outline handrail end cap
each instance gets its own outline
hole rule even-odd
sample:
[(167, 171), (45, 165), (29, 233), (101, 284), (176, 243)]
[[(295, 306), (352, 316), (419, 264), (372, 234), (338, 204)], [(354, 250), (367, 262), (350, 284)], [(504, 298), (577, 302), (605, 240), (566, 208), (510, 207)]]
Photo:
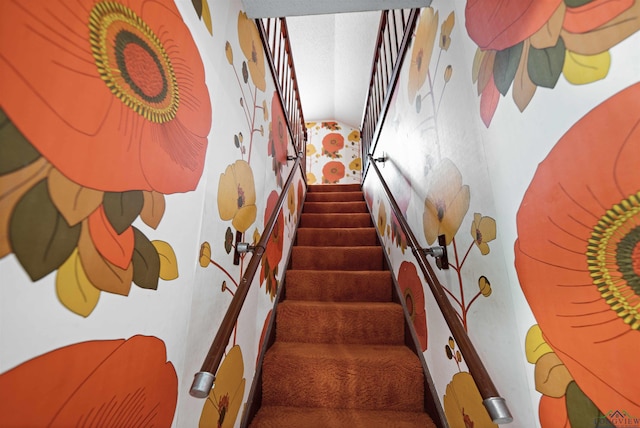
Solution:
[(215, 376), (211, 373), (202, 371), (195, 374), (194, 379), (189, 392), (192, 397), (199, 398), (207, 398), (213, 386), (215, 380)]
[(495, 424), (507, 424), (512, 422), (513, 418), (511, 414), (504, 398), (500, 397), (490, 397), (483, 400), (483, 404), (487, 410), (492, 420)]

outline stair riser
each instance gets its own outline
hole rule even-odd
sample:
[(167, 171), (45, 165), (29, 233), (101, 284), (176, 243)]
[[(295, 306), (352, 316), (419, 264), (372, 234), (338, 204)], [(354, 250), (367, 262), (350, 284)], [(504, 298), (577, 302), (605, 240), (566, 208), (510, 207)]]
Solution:
[(381, 247), (293, 247), (290, 269), (307, 270), (344, 270), (348, 271), (361, 270), (372, 270), (379, 271), (384, 269), (384, 259)]
[(345, 192), (341, 193), (325, 192), (308, 192), (306, 198), (306, 202), (339, 202), (360, 201), (364, 201), (364, 196), (362, 192)]
[(382, 271), (376, 272), (368, 272), (365, 276), (358, 272), (343, 272), (288, 270), (286, 274), (286, 293), (287, 299), (308, 301), (362, 302), (389, 302), (392, 298), (392, 281), (390, 273)]
[(308, 186), (308, 192), (360, 192), (362, 187), (358, 184), (338, 184), (336, 185), (312, 185)]
[[(402, 345), (404, 341), (404, 334), (403, 313), (400, 305), (391, 303), (387, 304), (334, 304), (330, 303), (316, 304), (304, 302), (301, 303), (286, 301), (278, 305), (276, 338), (281, 341), (288, 342), (311, 343), (361, 344), (384, 345)], [(301, 320), (313, 320), (313, 322), (301, 322)]]
[(344, 229), (322, 228), (300, 228), (297, 234), (297, 245), (302, 246), (379, 246), (376, 232), (374, 228), (358, 228)]
[(373, 226), (370, 215), (365, 213), (349, 214), (340, 213), (332, 214), (310, 213), (302, 213), (299, 225), (302, 228), (360, 228)]
[[(312, 358), (298, 359), (288, 356), (281, 358), (274, 352), (265, 357), (263, 369), (263, 405), (275, 405), (303, 407), (339, 408), (372, 410), (423, 411), (424, 385), (419, 359), (415, 358), (415, 363), (409, 369), (402, 362), (390, 360), (383, 365), (376, 361), (357, 359), (330, 359)], [(385, 348), (381, 347), (379, 352), (385, 352)], [(279, 368), (273, 371), (273, 367)]]
[(304, 213), (368, 213), (366, 202), (362, 201), (363, 202), (306, 202), (304, 206)]

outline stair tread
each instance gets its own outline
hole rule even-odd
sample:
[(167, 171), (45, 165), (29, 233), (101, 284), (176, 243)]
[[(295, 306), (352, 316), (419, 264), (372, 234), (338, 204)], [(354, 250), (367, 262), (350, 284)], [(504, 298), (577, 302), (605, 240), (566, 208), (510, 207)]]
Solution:
[(297, 301), (285, 300), (277, 306), (276, 340), (287, 342), (310, 343), (335, 343), (394, 345), (402, 345), (404, 341), (404, 316), (402, 306), (393, 302), (335, 302)]
[(343, 408), (378, 410), (420, 411), (424, 409), (424, 382), (420, 360), (408, 347), (397, 345), (359, 345), (304, 343), (288, 343), (276, 341), (267, 352), (263, 361), (263, 405), (288, 405), (304, 407)]
[(326, 301), (378, 301), (387, 302), (392, 300), (392, 279), (390, 271), (354, 271), (332, 270), (302, 270), (288, 269), (285, 277), (286, 291), (286, 299)]
[(297, 428), (301, 427), (316, 428), (324, 428), (328, 427), (339, 428), (434, 428), (437, 427), (427, 413), (421, 412), (388, 411), (382, 410), (334, 409), (302, 407), (274, 406), (263, 406), (257, 414), (250, 426), (254, 428)]
[(326, 269), (331, 270), (366, 270), (377, 271), (384, 270), (384, 258), (382, 246), (370, 246), (366, 247), (360, 246), (355, 247), (349, 246), (342, 247), (334, 246), (293, 246), (290, 267), (289, 268), (303, 270), (307, 269), (316, 270)]

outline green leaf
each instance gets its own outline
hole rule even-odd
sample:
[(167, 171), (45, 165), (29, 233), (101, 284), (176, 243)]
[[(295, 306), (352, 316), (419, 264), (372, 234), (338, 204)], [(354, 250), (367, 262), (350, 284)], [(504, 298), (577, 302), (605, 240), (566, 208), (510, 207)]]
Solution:
[(4, 111), (0, 108), (0, 175), (8, 174), (32, 163), (40, 157), (39, 153), (13, 124), (9, 118), (5, 115)]
[(81, 229), (80, 224), (71, 227), (55, 207), (49, 195), (46, 180), (42, 180), (27, 192), (16, 205), (11, 217), (9, 228), (9, 235), (12, 249), (22, 266), (33, 281), (38, 280), (55, 270), (67, 260), (77, 245)]
[(550, 88), (554, 88), (562, 72), (565, 59), (565, 45), (561, 36), (555, 46), (543, 49), (536, 49), (532, 46), (530, 47), (527, 68), (529, 76), (532, 82), (538, 86)]
[(516, 45), (496, 53), (493, 72), (494, 81), (499, 92), (504, 96), (508, 91), (515, 77), (523, 50), (523, 42), (521, 42)]
[(225, 234), (225, 240), (224, 247), (227, 254), (231, 253), (230, 252), (233, 247), (233, 235), (232, 231), (230, 227), (228, 227)]
[(132, 258), (133, 270), (133, 282), (141, 288), (157, 290), (160, 273), (160, 258), (156, 249), (143, 233), (133, 226), (135, 246)]
[(202, 16), (203, 5), (202, 4), (202, 0), (191, 0), (192, 2), (192, 4), (196, 12), (198, 17), (201, 18)]
[(103, 199), (104, 210), (108, 220), (118, 234), (122, 233), (128, 228), (141, 212), (144, 204), (144, 197), (142, 191), (128, 191), (124, 192), (106, 192)]
[(591, 400), (584, 393), (574, 381), (568, 385), (566, 393), (566, 402), (568, 418), (572, 427), (608, 427), (612, 426)]
[(573, 8), (582, 6), (590, 3), (594, 1), (595, 0), (564, 0), (564, 4), (565, 3), (567, 7)]

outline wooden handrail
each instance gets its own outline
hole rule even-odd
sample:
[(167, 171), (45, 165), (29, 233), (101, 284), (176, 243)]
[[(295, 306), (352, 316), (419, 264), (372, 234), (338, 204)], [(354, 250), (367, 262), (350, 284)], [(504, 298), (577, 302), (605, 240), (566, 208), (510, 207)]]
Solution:
[(474, 380), (483, 399), (483, 403), (495, 423), (501, 424), (510, 423), (513, 419), (504, 399), (499, 394), (491, 378), (456, 313), (424, 252), (408, 224), (371, 154), (369, 154), (368, 158), (381, 183), (393, 211), (401, 227), (407, 238), (407, 245), (414, 255), (441, 312), (464, 358), (470, 373)]
[(260, 240), (253, 249), (253, 254), (251, 258), (219, 328), (199, 372), (195, 374), (194, 380), (190, 389), (190, 394), (197, 398), (206, 398), (211, 390), (218, 369), (241, 310), (254, 277), (260, 265), (261, 260), (274, 227), (279, 213), (283, 205), (297, 169), (301, 162), (301, 157), (297, 157), (273, 211), (266, 224)]
[[(303, 179), (306, 181), (305, 167), (306, 163), (301, 161), (306, 154), (306, 145), (307, 135), (290, 44), (288, 38), (288, 31), (285, 18), (274, 19), (274, 33), (270, 33), (265, 29), (262, 19), (255, 20), (266, 56), (275, 84), (279, 99), (283, 109), (288, 132), (296, 154), (295, 162), (283, 187), (273, 212), (266, 223), (261, 237), (256, 246), (252, 248), (253, 254), (251, 258), (203, 363), (200, 371), (196, 373), (190, 391), (191, 395), (198, 398), (206, 398), (212, 388), (216, 373), (222, 360), (225, 351), (252, 282), (257, 271), (279, 214), (298, 167), (301, 167)], [(280, 25), (280, 31), (275, 31), (278, 22)], [(273, 34), (272, 44), (269, 43), (269, 38)], [(269, 30), (270, 19), (266, 19)]]
[[(398, 80), (401, 66), (408, 50), (412, 35), (420, 13), (420, 9), (411, 9), (406, 20), (404, 10), (391, 10), (382, 12), (371, 70), (371, 76), (368, 93), (360, 129), (363, 165), (363, 182), (366, 177), (369, 165), (368, 154), (375, 152), (375, 146)], [(396, 23), (396, 14), (400, 13), (402, 20), (403, 35), (399, 41), (397, 35), (392, 40), (390, 21), (388, 17), (389, 12), (392, 17), (394, 32), (397, 32)], [(393, 53), (394, 49), (385, 49), (385, 37), (389, 44), (395, 43), (395, 57)], [(383, 69), (387, 71), (383, 74)], [(387, 72), (391, 69), (391, 73)]]
[(301, 152), (305, 153), (306, 149), (307, 134), (300, 96), (293, 56), (290, 45), (288, 28), (285, 18), (255, 19), (255, 21), (261, 37), (269, 66), (276, 82), (276, 89), (285, 113), (285, 117), (292, 135), (292, 143), (297, 154)]

